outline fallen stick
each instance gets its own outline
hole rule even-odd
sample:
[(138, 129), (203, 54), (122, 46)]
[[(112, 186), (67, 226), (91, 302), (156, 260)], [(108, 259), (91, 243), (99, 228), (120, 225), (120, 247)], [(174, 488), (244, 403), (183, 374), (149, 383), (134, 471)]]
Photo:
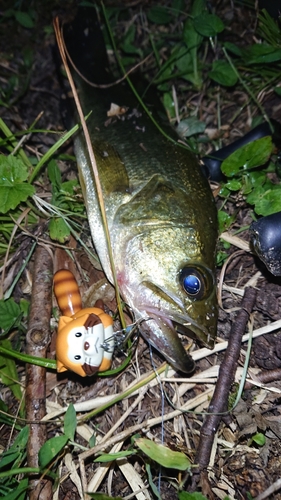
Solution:
[[(31, 303), (26, 344), (27, 354), (40, 357), (46, 357), (48, 347), (50, 340), (50, 324), (52, 301), (52, 294), (53, 262), (51, 252), (44, 246), (38, 246), (35, 252)], [(45, 442), (47, 437), (46, 430), (46, 426), (34, 422), (38, 422), (43, 418), (46, 413), (46, 372), (45, 368), (31, 364), (26, 364), (26, 417), (28, 421), (33, 422), (29, 424), (30, 433), (27, 448), (27, 461), (28, 467), (39, 467), (38, 454), (41, 447)], [(29, 500), (52, 500), (52, 483), (47, 479), (40, 479), (39, 475), (30, 477), (29, 489)]]
[(206, 478), (206, 470), (209, 464), (214, 437), (216, 433), (222, 417), (223, 413), (227, 412), (228, 406), (228, 398), (231, 387), (234, 381), (238, 361), (240, 353), (242, 338), (250, 315), (256, 300), (256, 290), (250, 287), (245, 289), (245, 293), (241, 303), (241, 308), (238, 312), (232, 326), (225, 355), (220, 367), (218, 378), (213, 396), (210, 403), (205, 419), (201, 428), (200, 437), (197, 451), (194, 461), (196, 465), (193, 472), (191, 491), (195, 491), (202, 475)]

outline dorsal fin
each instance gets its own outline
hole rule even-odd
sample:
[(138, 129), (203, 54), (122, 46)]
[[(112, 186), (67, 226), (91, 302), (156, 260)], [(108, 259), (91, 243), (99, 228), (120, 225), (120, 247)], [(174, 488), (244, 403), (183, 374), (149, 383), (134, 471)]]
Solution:
[(107, 142), (98, 140), (93, 142), (93, 147), (97, 163), (102, 186), (105, 194), (108, 195), (113, 192), (119, 191), (123, 192), (129, 189), (129, 181), (127, 171), (124, 164), (115, 148)]

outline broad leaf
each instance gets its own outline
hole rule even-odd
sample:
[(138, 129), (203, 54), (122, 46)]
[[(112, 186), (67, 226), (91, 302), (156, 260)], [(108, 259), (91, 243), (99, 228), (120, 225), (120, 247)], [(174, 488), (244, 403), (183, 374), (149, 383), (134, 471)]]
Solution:
[(16, 208), (21, 202), (26, 201), (27, 198), (35, 193), (35, 188), (31, 185), (25, 182), (28, 177), (28, 173), (27, 168), (20, 159), (18, 159), (11, 155), (7, 156), (0, 156), (0, 212), (5, 213), (11, 209)]
[(67, 437), (72, 441), (74, 441), (74, 439), (77, 423), (76, 412), (74, 407), (73, 404), (70, 404), (65, 414), (64, 421), (64, 432)]
[(168, 10), (163, 6), (152, 6), (148, 12), (147, 16), (149, 20), (150, 21), (156, 24), (167, 24), (171, 22), (172, 21), (172, 17)]
[(150, 458), (159, 464), (165, 467), (184, 471), (190, 468), (191, 464), (189, 460), (185, 454), (181, 452), (174, 451), (165, 446), (161, 444), (158, 444), (148, 439), (144, 438), (140, 438), (135, 441), (135, 445), (140, 448), (143, 453), (144, 453)]
[(57, 241), (61, 243), (65, 243), (69, 238), (70, 234), (70, 230), (69, 228), (63, 219), (59, 217), (55, 217), (57, 218), (52, 218), (49, 224), (49, 230), (51, 239)]
[[(12, 392), (17, 399), (21, 401), (22, 397), (22, 393), (18, 378), (18, 375), (15, 360), (1, 354), (0, 355), (0, 377), (2, 382), (5, 386), (9, 387)], [(7, 339), (1, 340), (1, 346), (2, 346), (8, 349), (12, 348), (10, 341)]]
[(218, 60), (213, 62), (212, 66), (212, 70), (208, 73), (209, 77), (219, 84), (226, 86), (232, 86), (236, 84), (238, 78), (235, 72), (228, 62), (224, 60)]
[(213, 37), (224, 30), (224, 24), (221, 19), (217, 16), (213, 14), (209, 14), (208, 12), (204, 12), (193, 20), (193, 24), (196, 30), (200, 35), (207, 37)]
[(135, 451), (120, 451), (120, 452), (105, 454), (101, 455), (93, 461), (96, 462), (106, 463), (109, 462), (122, 458), (130, 456), (133, 454), (135, 454)]
[(222, 162), (221, 169), (224, 174), (229, 177), (233, 176), (237, 174), (242, 170), (246, 170), (265, 164), (270, 156), (272, 149), (272, 140), (270, 136), (267, 136), (260, 139), (254, 141), (243, 146), (233, 153), (226, 159)]
[(273, 189), (264, 193), (256, 203), (255, 206), (255, 212), (259, 215), (265, 216), (268, 215), (281, 211), (281, 186), (278, 186), (278, 188)]
[(1, 329), (5, 332), (9, 331), (16, 323), (20, 318), (22, 313), (19, 305), (15, 302), (13, 298), (11, 298), (7, 300), (2, 299), (1, 301), (0, 299), (0, 309), (1, 325)]
[(56, 436), (48, 440), (41, 448), (39, 452), (39, 461), (41, 468), (45, 468), (61, 451), (67, 443), (68, 442), (68, 438), (65, 434), (61, 436)]

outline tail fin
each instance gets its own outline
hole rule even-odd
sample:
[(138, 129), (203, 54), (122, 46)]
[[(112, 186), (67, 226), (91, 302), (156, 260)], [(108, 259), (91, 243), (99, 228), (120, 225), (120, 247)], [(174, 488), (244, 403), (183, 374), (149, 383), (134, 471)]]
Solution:
[(63, 34), (68, 53), (75, 66), (83, 76), (92, 82), (98, 84), (112, 83), (112, 79), (109, 68), (109, 64), (105, 44), (96, 9), (94, 6), (88, 6), (86, 7), (79, 7), (75, 19), (71, 22), (63, 25)]

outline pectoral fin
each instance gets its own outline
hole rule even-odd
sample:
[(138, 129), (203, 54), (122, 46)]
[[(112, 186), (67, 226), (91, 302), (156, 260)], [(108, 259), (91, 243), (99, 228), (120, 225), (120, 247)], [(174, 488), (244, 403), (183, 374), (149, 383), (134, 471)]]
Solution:
[(161, 223), (172, 224), (176, 222), (178, 224), (186, 224), (186, 206), (188, 206), (188, 199), (186, 193), (179, 188), (175, 189), (171, 182), (167, 179), (159, 174), (154, 174), (149, 180), (131, 199), (130, 201), (120, 207), (116, 213), (115, 220), (122, 224), (139, 224), (140, 221), (148, 223)]

